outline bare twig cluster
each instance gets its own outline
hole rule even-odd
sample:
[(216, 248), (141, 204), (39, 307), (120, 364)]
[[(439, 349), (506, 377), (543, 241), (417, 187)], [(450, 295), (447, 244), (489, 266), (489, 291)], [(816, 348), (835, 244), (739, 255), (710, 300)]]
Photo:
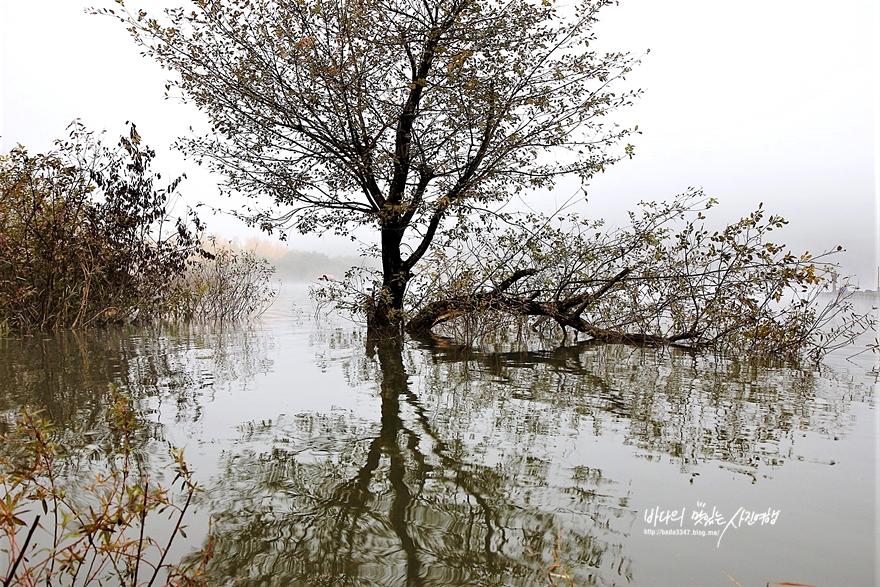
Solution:
[(239, 321), (260, 316), (272, 303), (276, 292), (270, 288), (269, 280), (275, 270), (268, 262), (249, 251), (238, 251), (218, 246), (215, 240), (211, 240), (206, 248), (212, 252), (206, 257), (192, 259), (184, 274), (176, 278), (171, 285), (172, 295), (166, 311), (167, 317), (201, 321)]

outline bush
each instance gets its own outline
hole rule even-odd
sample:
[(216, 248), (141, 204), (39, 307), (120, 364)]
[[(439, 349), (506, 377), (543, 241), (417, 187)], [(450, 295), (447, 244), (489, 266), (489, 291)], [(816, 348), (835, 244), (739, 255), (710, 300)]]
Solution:
[(275, 269), (267, 260), (258, 257), (251, 251), (237, 251), (219, 247), (213, 237), (208, 248), (212, 251), (204, 258), (193, 260), (184, 274), (176, 277), (172, 284), (173, 293), (166, 310), (169, 317), (187, 320), (210, 321), (236, 321), (261, 315), (272, 303), (276, 293), (269, 288), (269, 281)]
[(149, 171), (155, 152), (143, 146), (134, 124), (114, 149), (106, 146), (77, 122), (71, 125), (69, 140), (56, 142), (56, 151), (31, 157), (21, 145), (0, 159), (0, 323), (13, 330), (51, 329), (150, 319), (166, 310), (168, 285), (176, 278), (184, 274), (191, 258), (199, 252), (198, 234), (203, 227), (191, 211), (188, 220), (172, 217), (167, 210), (182, 177), (159, 189), (155, 185), (162, 177)]

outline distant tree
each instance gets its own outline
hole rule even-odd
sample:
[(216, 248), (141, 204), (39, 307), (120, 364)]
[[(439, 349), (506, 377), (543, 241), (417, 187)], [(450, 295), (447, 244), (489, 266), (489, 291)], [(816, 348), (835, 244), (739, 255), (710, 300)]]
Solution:
[(342, 279), (352, 267), (369, 267), (371, 271), (376, 269), (377, 264), (374, 258), (361, 258), (354, 256), (331, 257), (323, 253), (308, 251), (292, 250), (276, 263), (278, 274), (283, 280), (290, 280), (296, 282), (315, 282), (320, 280), (321, 276), (331, 276), (335, 279)]
[(400, 332), (405, 294), (416, 267), (437, 237), (470, 215), (487, 212), (523, 190), (552, 188), (556, 179), (567, 174), (585, 180), (633, 151), (631, 145), (613, 149), (635, 130), (607, 123), (606, 115), (631, 102), (640, 91), (616, 92), (610, 88), (639, 61), (629, 54), (597, 52), (590, 47), (598, 14), (611, 0), (584, 0), (565, 10), (548, 0), (303, 1), (285, 0), (196, 0), (192, 10), (169, 9), (161, 20), (116, 0), (123, 10), (117, 15), (148, 55), (176, 74), (165, 89), (176, 88), (210, 118), (211, 133), (179, 141), (184, 152), (225, 175), (224, 189), (271, 200), (278, 208), (241, 213), (264, 228), (291, 227), (304, 233), (330, 230), (344, 234), (361, 225), (376, 229), (382, 262), (381, 286), (369, 299), (369, 324), (374, 331)]
[(275, 264), (286, 255), (290, 252), (290, 249), (282, 243), (257, 236), (248, 236), (243, 241), (237, 236), (227, 239), (222, 235), (213, 234), (211, 238), (213, 246), (219, 249), (224, 249), (237, 253), (248, 252), (271, 263)]

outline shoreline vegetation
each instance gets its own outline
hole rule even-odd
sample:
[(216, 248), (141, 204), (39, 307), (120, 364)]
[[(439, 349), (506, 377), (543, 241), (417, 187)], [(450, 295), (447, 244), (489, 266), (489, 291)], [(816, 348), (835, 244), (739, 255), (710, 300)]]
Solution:
[(253, 237), (242, 242), (209, 235), (192, 208), (179, 218), (172, 213), (183, 176), (161, 185), (162, 175), (149, 169), (156, 153), (143, 145), (134, 123), (114, 147), (108, 147), (100, 136), (73, 122), (67, 140), (56, 141), (56, 149), (46, 154), (30, 155), (22, 145), (0, 158), (0, 337), (19, 332), (85, 328), (115, 324), (143, 324), (165, 320), (237, 322), (257, 317), (270, 306), (276, 294), (270, 280), (316, 281), (323, 276), (343, 275), (349, 268), (364, 261), (357, 257), (332, 257), (316, 252), (292, 251), (281, 244)]
[(164, 320), (235, 321), (257, 317), (272, 303), (275, 293), (269, 285), (274, 268), (268, 260), (248, 250), (235, 250), (206, 235), (205, 227), (191, 208), (182, 217), (172, 214), (182, 176), (160, 186), (162, 175), (149, 170), (156, 153), (143, 145), (134, 123), (114, 147), (107, 147), (101, 138), (74, 121), (67, 140), (57, 142), (53, 152), (31, 156), (21, 145), (0, 159), (0, 335), (21, 332), (84, 328), (114, 324), (143, 324)]
[(168, 312), (170, 286), (198, 258), (208, 259), (199, 242), (204, 227), (191, 209), (183, 218), (170, 215), (182, 176), (160, 187), (161, 175), (149, 170), (156, 153), (143, 145), (134, 123), (114, 148), (105, 146), (101, 138), (74, 121), (67, 140), (57, 141), (54, 152), (32, 156), (21, 145), (0, 159), (0, 224), (4, 228), (0, 242), (0, 310), (8, 329), (18, 331), (51, 330), (120, 323), (145, 322)]
[[(407, 296), (411, 312), (402, 314), (411, 336), (478, 346), (500, 332), (533, 330), (545, 342), (566, 344), (568, 330), (604, 341), (776, 356), (797, 361), (805, 353), (817, 359), (830, 350), (849, 343), (874, 324), (872, 316), (854, 314), (844, 287), (829, 301), (818, 297), (836, 278), (834, 265), (822, 265), (829, 253), (796, 257), (764, 239), (766, 233), (787, 223), (780, 216), (765, 217), (762, 209), (712, 235), (703, 227), (704, 211), (715, 204), (696, 190), (665, 204), (644, 204), (641, 218), (632, 212), (630, 229), (591, 234), (603, 224), (572, 217), (558, 227), (536, 216), (525, 243), (517, 231), (478, 233), (462, 242), (450, 242), (431, 255)], [(184, 175), (162, 185), (162, 175), (149, 169), (156, 153), (143, 145), (134, 123), (113, 148), (75, 121), (66, 140), (58, 140), (54, 152), (32, 156), (20, 145), (0, 160), (0, 334), (167, 321), (232, 322), (258, 318), (272, 303), (277, 292), (271, 280), (318, 283), (312, 293), (320, 308), (342, 310), (370, 322), (381, 272), (378, 259), (368, 256), (331, 257), (323, 253), (290, 250), (282, 244), (255, 237), (243, 241), (212, 236), (191, 207), (182, 217), (172, 213)]]

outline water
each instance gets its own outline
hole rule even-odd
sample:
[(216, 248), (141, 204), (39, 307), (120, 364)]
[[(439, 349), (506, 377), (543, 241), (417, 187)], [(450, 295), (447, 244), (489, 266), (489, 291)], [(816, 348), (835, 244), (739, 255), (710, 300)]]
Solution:
[(612, 345), (582, 345), (551, 351), (482, 353), (409, 344), (401, 354), (385, 349), (369, 357), (360, 328), (343, 320), (314, 322), (304, 290), (290, 287), (259, 324), (240, 329), (180, 328), (126, 329), (0, 341), (0, 426), (7, 425), (22, 404), (43, 408), (71, 444), (88, 444), (101, 434), (110, 381), (135, 396), (147, 426), (141, 438), (143, 452), (159, 463), (168, 444), (182, 448), (206, 491), (190, 521), (189, 542), (177, 545), (176, 556), (201, 546), (210, 518), (214, 543), (213, 578), (217, 585), (526, 585), (570, 584), (562, 575), (572, 575), (575, 585), (732, 585), (731, 578), (743, 586), (785, 581), (822, 585), (871, 585), (875, 583), (876, 472), (875, 360), (869, 352), (847, 360), (858, 348), (839, 351), (822, 367), (805, 370), (721, 361), (680, 352)]

